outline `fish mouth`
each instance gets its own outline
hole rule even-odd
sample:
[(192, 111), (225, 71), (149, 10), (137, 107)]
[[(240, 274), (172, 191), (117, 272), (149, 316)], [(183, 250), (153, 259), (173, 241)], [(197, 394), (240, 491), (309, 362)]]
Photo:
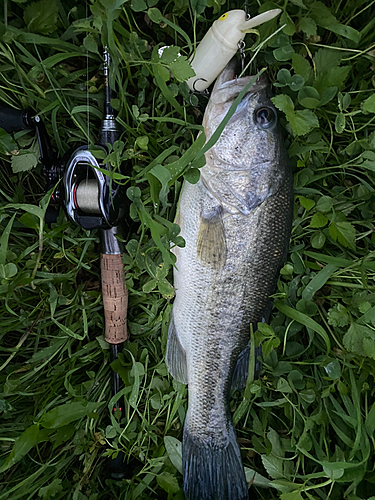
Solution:
[(238, 74), (239, 64), (237, 58), (234, 56), (222, 71), (217, 80), (219, 84), (223, 84), (230, 81), (234, 80), (236, 77), (237, 72)]
[[(238, 78), (237, 75), (239, 71), (239, 64), (237, 58), (233, 57), (218, 77), (212, 91), (211, 98), (215, 103), (224, 102), (233, 99), (233, 96), (240, 93), (242, 89), (246, 87), (255, 76), (246, 76)], [(248, 89), (248, 93), (256, 93), (268, 87), (268, 78), (263, 72)]]
[[(218, 80), (223, 84), (227, 82), (235, 80), (238, 82), (245, 81), (249, 82), (255, 76), (253, 75), (245, 76), (240, 78), (237, 76), (239, 72), (239, 62), (235, 56), (229, 61), (229, 62), (220, 75), (219, 74)], [(257, 79), (255, 83), (259, 85), (265, 85), (269, 82), (266, 76), (263, 72)]]

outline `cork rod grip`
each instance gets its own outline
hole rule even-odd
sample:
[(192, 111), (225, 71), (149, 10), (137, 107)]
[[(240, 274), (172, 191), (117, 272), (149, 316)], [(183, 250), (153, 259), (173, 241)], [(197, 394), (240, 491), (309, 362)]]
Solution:
[(125, 275), (122, 260), (120, 254), (101, 254), (101, 274), (102, 290), (105, 319), (105, 338), (108, 343), (113, 344), (118, 344), (123, 342), (128, 339), (127, 326), (127, 313), (128, 295), (125, 282)]

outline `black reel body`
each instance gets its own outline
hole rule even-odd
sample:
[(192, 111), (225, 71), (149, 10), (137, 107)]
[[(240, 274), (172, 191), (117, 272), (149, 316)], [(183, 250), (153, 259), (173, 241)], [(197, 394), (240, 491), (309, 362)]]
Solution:
[[(46, 182), (46, 191), (55, 188), (46, 215), (46, 220), (48, 224), (56, 222), (59, 212), (59, 207), (63, 206), (70, 220), (80, 225), (85, 229), (101, 228), (106, 229), (117, 226), (124, 218), (125, 214), (124, 206), (125, 194), (122, 186), (113, 181), (109, 175), (103, 174), (100, 170), (110, 170), (109, 166), (99, 162), (92, 152), (86, 146), (82, 146), (73, 151), (68, 152), (62, 159), (52, 150), (48, 135), (42, 120), (31, 110), (17, 110), (2, 104), (0, 108), (0, 125), (6, 132), (11, 133), (21, 130), (32, 129), (36, 130), (40, 152), (40, 161), (43, 166), (42, 172)], [(117, 138), (117, 132), (115, 121), (107, 130), (102, 131), (102, 138), (108, 142), (112, 135)], [(100, 149), (107, 156), (107, 149), (101, 145), (95, 145), (95, 149)], [(61, 179), (63, 185), (56, 186)]]
[[(69, 157), (66, 163), (63, 167), (64, 175), (63, 179), (64, 197), (64, 205), (67, 215), (72, 221), (86, 229), (100, 228), (107, 229), (118, 225), (125, 215), (123, 204), (124, 196), (122, 186), (114, 182), (109, 175), (104, 174), (101, 170), (109, 170), (106, 166), (100, 163), (91, 151), (84, 146), (76, 149)], [(103, 146), (96, 146), (96, 148), (101, 150), (108, 154)]]

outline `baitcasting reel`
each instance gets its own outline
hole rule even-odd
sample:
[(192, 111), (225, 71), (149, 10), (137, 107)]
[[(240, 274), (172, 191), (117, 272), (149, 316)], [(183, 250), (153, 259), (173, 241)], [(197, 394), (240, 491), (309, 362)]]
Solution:
[[(46, 219), (47, 223), (53, 222), (57, 219), (59, 205), (63, 206), (70, 220), (86, 229), (92, 229), (97, 228), (108, 229), (119, 225), (125, 214), (123, 201), (125, 198), (122, 186), (112, 182), (110, 177), (100, 170), (110, 170), (108, 166), (102, 164), (86, 146), (82, 146), (67, 154), (61, 160), (52, 149), (45, 127), (40, 117), (29, 110), (16, 110), (3, 104), (0, 108), (0, 127), (9, 133), (33, 128), (36, 132), (40, 151), (40, 161), (43, 167), (43, 175), (46, 180), (46, 192), (62, 180), (62, 186), (58, 185), (52, 196), (52, 205), (48, 210)], [(106, 156), (107, 152), (103, 144), (119, 139), (119, 133), (113, 115), (105, 115), (101, 131), (101, 144), (94, 147), (100, 149)]]
[[(64, 196), (64, 204), (67, 215), (74, 222), (86, 229), (100, 228), (107, 229), (118, 225), (123, 218), (124, 212), (119, 199), (121, 194), (121, 186), (117, 185), (111, 186), (110, 178), (100, 171), (105, 168), (84, 145), (74, 151), (63, 168), (64, 172), (63, 180)], [(99, 148), (106, 153), (104, 147)]]
[[(112, 182), (109, 176), (104, 174), (99, 170), (109, 169), (108, 165), (103, 165), (86, 146), (82, 146), (60, 159), (52, 149), (45, 127), (40, 117), (29, 110), (18, 110), (2, 105), (0, 109), (0, 127), (9, 133), (33, 128), (36, 132), (40, 151), (40, 161), (43, 167), (43, 175), (46, 180), (46, 191), (52, 188), (62, 179), (62, 187), (57, 186), (52, 196), (52, 205), (47, 212), (47, 222), (50, 223), (56, 220), (58, 213), (58, 206), (62, 204), (70, 220), (86, 229), (100, 228), (108, 229), (119, 225), (125, 214), (123, 201), (125, 197), (121, 186)], [(114, 121), (105, 117), (102, 129), (102, 137), (105, 141), (108, 131), (112, 136), (119, 131), (114, 130), (113, 123), (105, 123)], [(95, 148), (100, 150), (107, 154), (105, 147), (97, 144)], [(107, 125), (111, 125), (109, 131)]]
[[(107, 229), (118, 226), (125, 216), (124, 205), (125, 196), (122, 186), (112, 181), (110, 176), (103, 174), (102, 170), (111, 170), (109, 165), (103, 165), (86, 146), (79, 147), (74, 151), (67, 152), (62, 159), (53, 151), (47, 131), (41, 118), (30, 110), (17, 110), (4, 104), (0, 108), (0, 127), (9, 133), (29, 129), (35, 129), (37, 136), (40, 153), (40, 161), (43, 167), (42, 173), (46, 181), (46, 192), (55, 186), (62, 179), (62, 186), (58, 185), (52, 196), (52, 206), (48, 209), (47, 224), (57, 219), (59, 205), (63, 206), (70, 220), (86, 229), (100, 228)], [(104, 58), (105, 94), (105, 113), (100, 132), (100, 144), (94, 146), (106, 155), (106, 143), (113, 144), (121, 135), (110, 103), (111, 95), (108, 80), (110, 59), (107, 51), (104, 51)]]

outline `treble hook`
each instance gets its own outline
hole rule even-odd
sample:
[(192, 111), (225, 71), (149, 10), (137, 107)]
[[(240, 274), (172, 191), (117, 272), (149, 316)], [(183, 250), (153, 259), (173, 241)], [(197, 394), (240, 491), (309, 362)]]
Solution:
[(240, 40), (237, 45), (240, 54), (241, 62), (241, 74), (243, 73), (245, 65), (245, 49), (246, 45), (244, 41), (245, 40)]

